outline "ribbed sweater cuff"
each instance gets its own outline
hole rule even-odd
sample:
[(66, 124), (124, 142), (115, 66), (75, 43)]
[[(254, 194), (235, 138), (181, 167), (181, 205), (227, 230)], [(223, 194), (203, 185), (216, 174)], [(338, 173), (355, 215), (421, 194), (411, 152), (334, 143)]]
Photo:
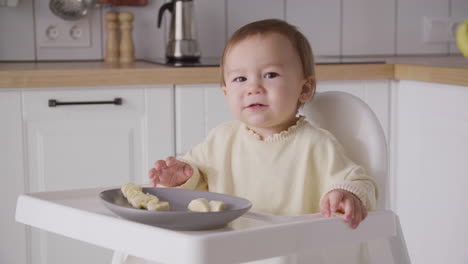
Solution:
[(366, 190), (365, 187), (358, 183), (352, 182), (340, 182), (331, 185), (326, 189), (320, 200), (322, 200), (325, 195), (329, 192), (333, 190), (340, 189), (348, 191), (352, 193), (357, 197), (358, 197), (365, 207), (370, 211), (375, 209), (375, 203), (374, 199), (369, 199), (369, 190)]
[(178, 188), (182, 189), (201, 190), (206, 191), (206, 184), (202, 180), (201, 175), (198, 169), (192, 164), (186, 160), (182, 159), (178, 159), (181, 161), (185, 162), (191, 166), (193, 171), (193, 175), (183, 184), (179, 186), (175, 187)]

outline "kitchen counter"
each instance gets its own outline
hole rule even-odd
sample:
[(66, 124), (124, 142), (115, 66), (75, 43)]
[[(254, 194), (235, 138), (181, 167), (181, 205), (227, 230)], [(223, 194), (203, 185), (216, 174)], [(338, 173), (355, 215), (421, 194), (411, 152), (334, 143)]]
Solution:
[[(182, 68), (172, 67), (141, 61), (128, 66), (120, 65), (109, 65), (101, 61), (83, 61), (76, 62), (0, 62), (0, 88), (56, 87), (77, 86), (96, 86), (178, 84), (215, 83), (219, 82), (219, 67), (192, 67)], [(361, 61), (385, 61), (385, 63), (332, 64), (321, 64), (316, 66), (317, 81), (334, 80), (360, 80), (383, 79), (395, 79), (412, 80), (468, 86), (468, 59), (460, 56), (416, 56), (374, 57), (336, 57), (342, 63)]]

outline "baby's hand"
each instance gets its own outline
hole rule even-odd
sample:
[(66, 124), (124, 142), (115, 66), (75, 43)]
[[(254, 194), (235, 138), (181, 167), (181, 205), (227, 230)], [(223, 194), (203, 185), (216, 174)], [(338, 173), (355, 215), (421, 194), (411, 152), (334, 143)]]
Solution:
[(340, 189), (336, 189), (329, 192), (323, 197), (320, 203), (320, 210), (322, 215), (326, 217), (330, 217), (335, 212), (343, 213), (343, 220), (349, 224), (352, 229), (357, 228), (360, 222), (366, 218), (367, 214), (367, 208), (363, 204), (360, 199), (350, 192), (345, 190)]
[(173, 187), (178, 186), (184, 183), (193, 175), (193, 171), (192, 167), (188, 164), (184, 162), (178, 160), (173, 157), (169, 157), (165, 160), (159, 160), (155, 162), (154, 168), (151, 169), (148, 174), (151, 181), (151, 184), (154, 188), (157, 184), (161, 184), (168, 187)]

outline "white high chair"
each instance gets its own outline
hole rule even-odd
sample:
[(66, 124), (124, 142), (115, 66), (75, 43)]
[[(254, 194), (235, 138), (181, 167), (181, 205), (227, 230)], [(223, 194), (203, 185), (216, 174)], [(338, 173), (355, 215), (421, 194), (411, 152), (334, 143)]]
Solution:
[[(387, 147), (383, 129), (374, 113), (366, 103), (356, 96), (343, 92), (333, 91), (329, 92), (317, 93), (311, 101), (303, 106), (301, 113), (312, 123), (331, 132), (343, 146), (348, 157), (365, 168), (369, 174), (375, 177), (380, 191), (377, 209), (385, 210), (386, 198), (387, 156)], [(390, 244), (392, 252), (388, 254), (383, 247), (387, 246), (384, 241), (375, 241), (365, 244), (356, 244), (352, 247), (342, 247), (337, 251), (342, 252), (341, 256), (334, 255), (330, 257), (316, 255), (308, 256), (291, 255), (276, 262), (310, 263), (308, 262), (319, 259), (321, 263), (340, 263), (345, 261), (349, 264), (356, 263), (362, 264), (363, 259), (357, 258), (351, 261), (350, 256), (364, 256), (366, 262), (375, 260), (379, 263), (392, 263), (388, 257), (392, 254), (396, 264), (410, 263), (397, 218), (395, 217), (396, 223), (400, 237), (392, 240)], [(136, 264), (151, 263), (142, 260), (132, 259), (125, 260), (126, 254), (115, 252), (112, 264)], [(331, 252), (325, 252), (321, 255), (331, 255)], [(383, 260), (376, 260), (380, 257), (387, 258)]]
[[(336, 137), (343, 147), (348, 157), (365, 168), (367, 172), (375, 178), (379, 189), (377, 205), (377, 210), (383, 210), (387, 209), (387, 197), (388, 157), (387, 159), (388, 152), (384, 132), (375, 114), (366, 103), (359, 98), (348, 93), (335, 91), (329, 91), (330, 92), (317, 93), (312, 100), (303, 106), (302, 113), (306, 119), (312, 123), (331, 132)], [(376, 262), (381, 263), (410, 263), (409, 257), (398, 218), (395, 214), (395, 226), (398, 232), (397, 236), (391, 238), (387, 241), (375, 241), (367, 244), (368, 257), (372, 263)], [(391, 250), (391, 255), (385, 253), (385, 245)], [(386, 258), (377, 260), (380, 256)], [(393, 255), (393, 261), (390, 259)]]
[[(101, 204), (97, 195), (106, 188), (25, 194), (20, 196), (17, 203), (16, 220), (22, 223), (96, 245), (137, 256), (148, 261), (141, 260), (133, 263), (153, 263), (149, 261), (172, 264), (217, 264), (247, 262), (281, 256), (282, 263), (311, 263), (303, 253), (315, 250), (322, 250), (369, 241), (365, 254), (369, 263), (381, 263), (410, 264), (409, 258), (398, 218), (392, 211), (384, 210), (385, 194), (385, 179), (387, 172), (387, 152), (383, 131), (374, 113), (363, 101), (352, 95), (341, 92), (325, 92), (316, 94), (313, 100), (302, 108), (303, 114), (314, 123), (332, 132), (343, 145), (349, 157), (366, 168), (369, 173), (377, 178), (380, 189), (380, 199), (377, 211), (371, 212), (358, 228), (353, 230), (339, 218), (324, 218), (318, 214), (314, 214), (295, 217), (264, 215), (249, 212), (234, 221), (225, 229), (201, 231), (177, 231), (148, 226), (120, 218), (111, 213)], [(120, 254), (114, 254), (114, 263), (125, 263), (125, 258)]]

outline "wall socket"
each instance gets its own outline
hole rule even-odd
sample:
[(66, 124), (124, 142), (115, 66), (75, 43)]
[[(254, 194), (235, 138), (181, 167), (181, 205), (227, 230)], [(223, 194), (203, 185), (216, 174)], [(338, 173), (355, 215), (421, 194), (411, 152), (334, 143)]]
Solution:
[(447, 17), (423, 17), (423, 39), (424, 43), (443, 44), (451, 43), (455, 43), (455, 33), (456, 29), (459, 24), (463, 23), (464, 18)]
[(90, 23), (86, 18), (71, 22), (62, 20), (58, 18), (50, 17), (39, 22), (37, 26), (37, 44), (39, 48), (50, 47), (59, 47), (63, 48), (72, 47), (81, 47), (86, 48), (91, 46), (90, 35)]
[(54, 15), (49, 8), (49, 1), (42, 0), (38, 1), (34, 1), (35, 23), (35, 43), (37, 60), (97, 60), (102, 59), (101, 34), (101, 13), (99, 8), (89, 10), (87, 15), (75, 21), (68, 21)]

